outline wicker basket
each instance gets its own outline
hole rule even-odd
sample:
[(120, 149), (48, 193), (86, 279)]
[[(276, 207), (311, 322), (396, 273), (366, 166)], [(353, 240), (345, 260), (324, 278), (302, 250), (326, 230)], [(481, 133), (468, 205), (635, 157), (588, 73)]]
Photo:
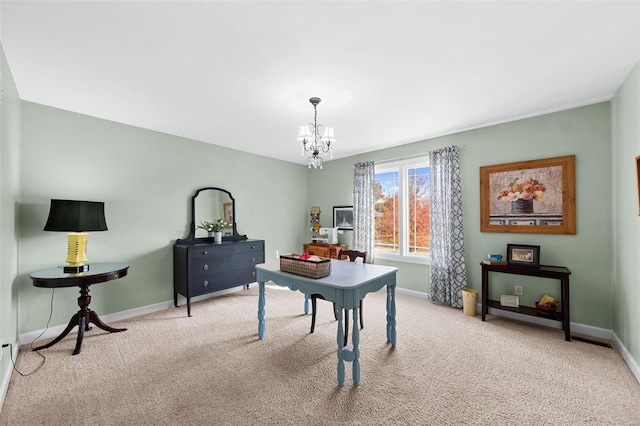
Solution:
[(293, 254), (288, 255), (280, 255), (280, 269), (281, 271), (312, 278), (319, 278), (330, 275), (331, 271), (331, 262), (329, 258), (320, 258), (320, 261), (306, 260), (298, 258), (301, 255)]

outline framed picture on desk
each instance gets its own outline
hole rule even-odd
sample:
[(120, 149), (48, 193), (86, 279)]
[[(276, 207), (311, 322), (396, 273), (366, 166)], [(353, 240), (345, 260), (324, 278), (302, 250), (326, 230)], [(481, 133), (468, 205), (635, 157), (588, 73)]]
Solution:
[(540, 246), (528, 245), (523, 245), (507, 244), (507, 262), (509, 265), (520, 266), (539, 267)]

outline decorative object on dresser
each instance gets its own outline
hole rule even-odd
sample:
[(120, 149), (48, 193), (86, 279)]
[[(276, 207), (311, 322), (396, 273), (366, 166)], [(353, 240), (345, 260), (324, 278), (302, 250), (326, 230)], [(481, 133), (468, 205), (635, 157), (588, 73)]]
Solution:
[(338, 244), (338, 228), (330, 228), (322, 227), (317, 231), (318, 235), (312, 238), (312, 242), (315, 243)]
[(311, 226), (310, 230), (313, 232), (318, 232), (321, 226), (320, 223), (320, 215), (321, 211), (319, 206), (312, 206), (310, 212), (310, 222)]
[[(178, 239), (174, 245), (174, 306), (178, 307), (178, 293), (187, 299), (187, 314), (191, 317), (191, 298), (198, 296), (255, 282), (255, 264), (264, 263), (264, 240), (248, 239), (246, 235), (238, 234), (235, 219), (235, 200), (229, 191), (214, 187), (196, 189), (191, 202), (191, 222), (188, 235), (182, 240)], [(209, 237), (205, 230), (201, 233), (198, 225), (212, 217), (232, 218), (232, 223), (225, 223), (225, 233), (219, 243)], [(215, 222), (226, 222), (223, 218)]]
[(218, 243), (222, 242), (222, 232), (228, 224), (223, 218), (213, 221), (206, 220), (200, 223), (197, 228), (206, 230), (208, 233), (208, 237), (214, 237), (214, 242)]

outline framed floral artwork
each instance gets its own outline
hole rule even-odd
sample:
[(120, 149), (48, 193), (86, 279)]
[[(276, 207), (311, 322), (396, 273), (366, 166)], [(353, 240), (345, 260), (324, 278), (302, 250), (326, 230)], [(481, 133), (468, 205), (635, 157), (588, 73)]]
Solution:
[(487, 166), (480, 167), (480, 210), (481, 232), (539, 233), (554, 234), (576, 234), (575, 205), (575, 155), (566, 156)]

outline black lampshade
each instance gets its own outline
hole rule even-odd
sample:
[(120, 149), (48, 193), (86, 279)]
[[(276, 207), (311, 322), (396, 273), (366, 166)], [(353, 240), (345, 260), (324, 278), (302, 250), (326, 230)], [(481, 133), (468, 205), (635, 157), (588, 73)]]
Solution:
[(77, 232), (100, 231), (104, 231), (108, 230), (104, 213), (104, 202), (82, 201), (51, 199), (49, 216), (43, 231)]

